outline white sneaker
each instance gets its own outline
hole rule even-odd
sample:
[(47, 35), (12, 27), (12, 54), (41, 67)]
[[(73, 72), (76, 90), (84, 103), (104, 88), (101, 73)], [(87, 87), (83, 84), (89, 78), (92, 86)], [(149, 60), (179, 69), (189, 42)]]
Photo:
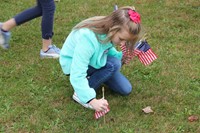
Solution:
[(94, 111), (94, 109), (91, 105), (87, 103), (87, 104), (82, 103), (78, 97), (76, 93), (74, 93), (72, 97), (74, 100), (86, 108), (93, 109)]
[(9, 32), (5, 32), (1, 31), (2, 24), (0, 21), (0, 47), (2, 47), (2, 48), (7, 50), (8, 48), (9, 50), (9, 42), (11, 35), (12, 34), (8, 31)]
[(60, 54), (60, 49), (58, 48), (54, 45), (50, 45), (48, 51), (44, 52), (44, 50), (43, 52), (41, 48), (40, 53), (40, 57), (43, 58), (59, 58)]

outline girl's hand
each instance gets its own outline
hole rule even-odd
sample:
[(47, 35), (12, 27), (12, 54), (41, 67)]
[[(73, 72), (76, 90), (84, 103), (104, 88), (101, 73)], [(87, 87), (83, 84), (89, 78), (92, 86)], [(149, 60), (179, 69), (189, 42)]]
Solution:
[(88, 103), (97, 111), (103, 111), (107, 109), (108, 105), (108, 103), (106, 99), (94, 99)]

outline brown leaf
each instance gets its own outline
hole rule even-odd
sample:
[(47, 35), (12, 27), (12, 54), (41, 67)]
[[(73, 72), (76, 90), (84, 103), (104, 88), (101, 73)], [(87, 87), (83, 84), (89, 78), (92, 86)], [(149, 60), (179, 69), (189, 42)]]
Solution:
[(152, 113), (153, 111), (150, 106), (145, 107), (144, 109), (142, 109), (144, 113)]
[(192, 115), (188, 117), (188, 120), (191, 122), (197, 121), (198, 120), (198, 116)]

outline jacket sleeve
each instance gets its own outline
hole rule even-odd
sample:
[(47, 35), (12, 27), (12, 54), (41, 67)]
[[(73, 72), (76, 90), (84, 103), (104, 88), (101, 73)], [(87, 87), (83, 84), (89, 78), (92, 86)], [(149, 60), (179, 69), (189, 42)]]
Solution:
[(90, 100), (96, 97), (96, 93), (94, 89), (89, 87), (89, 85), (88, 81), (86, 77), (87, 75), (87, 71), (90, 60), (94, 52), (94, 48), (91, 41), (89, 37), (91, 37), (93, 34), (91, 36), (87, 34), (80, 34), (77, 36), (77, 40), (78, 40), (74, 51), (72, 63), (70, 73), (70, 81), (73, 87), (81, 102), (86, 103)]

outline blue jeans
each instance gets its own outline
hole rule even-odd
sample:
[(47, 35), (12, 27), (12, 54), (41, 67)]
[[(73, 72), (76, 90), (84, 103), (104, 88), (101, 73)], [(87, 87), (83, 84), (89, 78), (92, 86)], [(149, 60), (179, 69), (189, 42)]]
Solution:
[(17, 25), (19, 25), (31, 20), (38, 17), (42, 16), (41, 28), (42, 32), (42, 38), (44, 39), (48, 39), (52, 38), (53, 34), (53, 23), (54, 19), (55, 5), (54, 0), (37, 0), (37, 5), (34, 7), (28, 9), (22, 12), (14, 17), (15, 20)]
[(121, 61), (118, 59), (117, 58), (108, 56), (106, 65), (103, 67), (99, 69), (96, 69), (90, 66), (87, 72), (87, 73), (89, 84), (90, 87), (95, 89), (96, 90), (101, 86), (99, 85), (104, 84), (106, 85), (112, 90), (122, 95), (126, 95), (130, 94), (132, 90), (132, 86), (131, 84), (125, 76), (121, 74), (120, 70), (121, 66)]

